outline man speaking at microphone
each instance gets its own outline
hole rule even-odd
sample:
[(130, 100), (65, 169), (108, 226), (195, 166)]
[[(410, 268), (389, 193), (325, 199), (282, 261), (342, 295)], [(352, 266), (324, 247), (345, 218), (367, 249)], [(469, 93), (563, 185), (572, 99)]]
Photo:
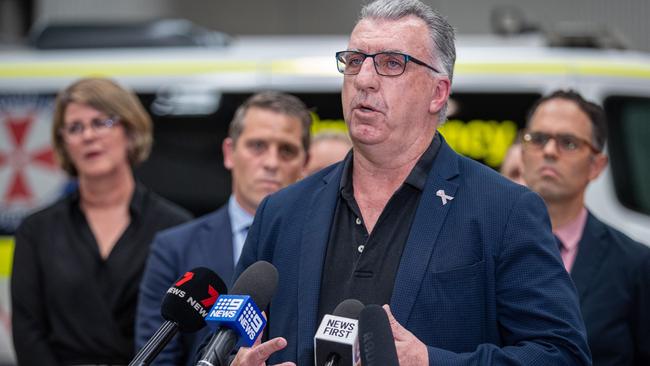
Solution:
[(445, 118), (455, 59), (454, 31), (444, 18), (417, 0), (380, 0), (365, 6), (351, 35), (347, 49), (336, 54), (337, 69), (343, 74), (342, 101), (343, 113), (354, 147), (343, 161), (263, 200), (259, 207), (237, 268), (239, 272), (257, 260), (271, 261), (279, 271), (279, 288), (270, 305), (268, 330), (270, 341), (239, 352), (236, 364), (258, 366), (269, 357), (270, 364), (288, 361), (303, 365), (313, 364), (313, 337), (321, 318), (345, 298), (355, 298), (366, 304), (390, 304), (393, 332), (400, 365), (591, 365), (591, 360), (575, 290), (562, 264), (543, 201), (525, 187), (510, 182), (491, 169), (455, 153), (435, 129)]

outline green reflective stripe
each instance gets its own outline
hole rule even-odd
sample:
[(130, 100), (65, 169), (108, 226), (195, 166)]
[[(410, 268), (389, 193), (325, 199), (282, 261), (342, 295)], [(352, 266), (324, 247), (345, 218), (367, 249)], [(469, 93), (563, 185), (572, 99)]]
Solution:
[(14, 242), (13, 237), (5, 236), (0, 236), (0, 277), (10, 277), (13, 260)]

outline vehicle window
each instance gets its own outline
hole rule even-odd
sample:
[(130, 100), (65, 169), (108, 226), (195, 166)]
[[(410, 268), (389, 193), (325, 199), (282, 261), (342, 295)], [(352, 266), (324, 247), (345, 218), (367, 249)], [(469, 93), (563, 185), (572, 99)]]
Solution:
[(628, 208), (644, 214), (650, 214), (650, 166), (650, 105), (650, 98), (619, 96), (612, 96), (605, 99), (604, 106), (608, 119), (609, 138), (608, 149), (610, 160), (610, 167), (612, 172), (616, 195), (622, 204)]
[(527, 113), (531, 106), (541, 95), (537, 93), (464, 93), (460, 92), (452, 94), (449, 104), (448, 113), (448, 121), (439, 128), (439, 130), (453, 149), (457, 152), (481, 162), (493, 168), (499, 168), (507, 150), (517, 136), (518, 131), (524, 127)]

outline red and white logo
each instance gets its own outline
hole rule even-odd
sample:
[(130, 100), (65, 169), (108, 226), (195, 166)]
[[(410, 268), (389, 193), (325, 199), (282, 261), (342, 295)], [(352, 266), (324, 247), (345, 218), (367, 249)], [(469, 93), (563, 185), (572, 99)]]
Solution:
[(54, 154), (51, 144), (51, 131), (53, 107), (53, 98), (26, 96), (0, 96), (0, 230), (13, 231), (22, 218), (31, 211), (51, 203), (61, 195), (67, 178), (55, 162)]

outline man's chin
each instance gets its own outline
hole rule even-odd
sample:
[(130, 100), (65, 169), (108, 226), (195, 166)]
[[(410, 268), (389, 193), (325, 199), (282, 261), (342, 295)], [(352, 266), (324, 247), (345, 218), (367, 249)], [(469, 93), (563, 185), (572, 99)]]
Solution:
[(386, 139), (381, 135), (380, 131), (371, 126), (364, 125), (350, 132), (350, 137), (353, 142), (365, 145), (372, 145), (379, 144)]
[(278, 185), (263, 185), (262, 187), (261, 185), (257, 191), (259, 200), (260, 201), (263, 199), (267, 196), (276, 192), (282, 188)]
[(545, 202), (550, 203), (560, 203), (565, 201), (567, 194), (563, 192), (555, 187), (550, 187), (541, 187), (538, 189), (532, 189), (536, 192), (543, 198)]

